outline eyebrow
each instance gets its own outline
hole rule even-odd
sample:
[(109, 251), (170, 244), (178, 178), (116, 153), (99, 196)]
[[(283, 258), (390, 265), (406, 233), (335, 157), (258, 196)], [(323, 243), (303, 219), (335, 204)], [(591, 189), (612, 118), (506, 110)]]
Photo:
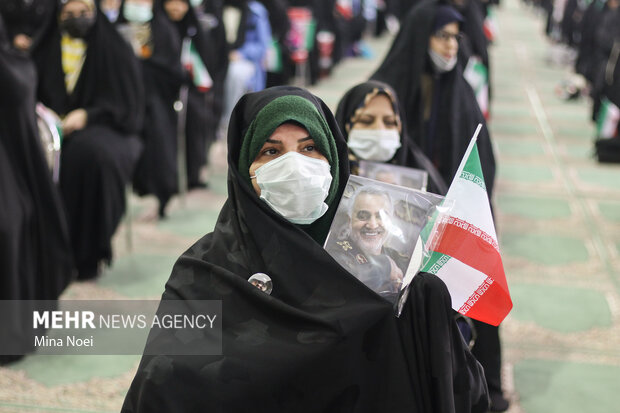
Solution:
[[(278, 144), (282, 144), (282, 141), (272, 139), (268, 139), (267, 138), (266, 143)], [(312, 140), (313, 138), (309, 136), (300, 139), (296, 142), (300, 143), (308, 140)]]

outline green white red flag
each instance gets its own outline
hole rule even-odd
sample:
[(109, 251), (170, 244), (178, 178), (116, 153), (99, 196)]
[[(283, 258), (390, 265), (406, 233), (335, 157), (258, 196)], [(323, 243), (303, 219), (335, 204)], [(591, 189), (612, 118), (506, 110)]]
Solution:
[(489, 120), (489, 82), (488, 71), (482, 62), (481, 59), (476, 56), (471, 56), (464, 70), (463, 75), (474, 91), (478, 104), (486, 120)]
[(605, 97), (603, 97), (598, 113), (596, 125), (597, 129), (597, 137), (605, 139), (608, 138), (612, 138), (616, 136), (618, 132), (618, 126), (620, 119), (620, 109)]
[(181, 62), (183, 66), (190, 74), (197, 89), (203, 93), (208, 91), (213, 86), (213, 81), (193, 42), (190, 38), (184, 39), (181, 57)]
[(471, 318), (493, 325), (499, 325), (511, 310), (512, 303), (504, 271), (491, 210), (477, 148), (476, 140), (482, 125), (479, 124), (446, 195), (446, 200), (454, 200), (454, 205), (448, 214), (437, 218), (427, 244), (431, 256), (422, 270), (436, 275), (444, 281), (451, 295), (453, 309)]

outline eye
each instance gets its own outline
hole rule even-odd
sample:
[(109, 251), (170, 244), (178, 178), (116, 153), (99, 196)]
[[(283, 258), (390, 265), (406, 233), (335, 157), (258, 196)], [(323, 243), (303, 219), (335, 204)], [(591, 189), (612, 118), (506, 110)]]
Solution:
[(314, 144), (312, 144), (305, 146), (303, 149), (304, 151), (309, 152), (315, 151), (315, 148)]
[(273, 156), (277, 154), (278, 152), (279, 151), (275, 148), (271, 147), (272, 148), (266, 148), (266, 149), (262, 151), (262, 155)]
[(354, 123), (359, 123), (365, 125), (369, 125), (373, 123), (374, 121), (374, 119), (370, 117), (364, 117), (359, 119)]
[(387, 118), (383, 120), (385, 125), (390, 127), (394, 127), (398, 126), (397, 120), (394, 118)]
[(362, 210), (357, 212), (356, 217), (359, 220), (363, 221), (367, 221), (369, 220), (371, 216), (370, 212), (365, 210)]

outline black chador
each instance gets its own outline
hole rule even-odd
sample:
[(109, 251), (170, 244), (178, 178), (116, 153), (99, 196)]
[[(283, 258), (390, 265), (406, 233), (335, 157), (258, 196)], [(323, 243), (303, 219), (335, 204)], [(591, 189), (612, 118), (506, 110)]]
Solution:
[(159, 0), (154, 0), (152, 10), (152, 18), (145, 22), (136, 22), (128, 21), (124, 12), (124, 0), (121, 4), (120, 14), (116, 24), (117, 28), (132, 45), (136, 55), (142, 63), (143, 80), (146, 101), (144, 125), (142, 132), (144, 150), (136, 168), (133, 181), (134, 189), (139, 195), (155, 195), (159, 201), (159, 215), (164, 216), (165, 208), (171, 197), (178, 192), (178, 168), (177, 159), (178, 115), (174, 108), (174, 104), (179, 97), (179, 92), (183, 77), (181, 62), (181, 42), (177, 31), (164, 13)]
[(483, 30), (485, 16), (484, 9), (478, 0), (452, 0), (451, 4), (463, 15), (464, 19), (462, 30), (464, 38), (461, 42), (459, 49), (459, 63), (464, 68), (467, 64), (469, 59), (473, 56), (479, 57), (489, 76), (489, 100), (491, 96), (492, 87), (490, 78), (491, 72), (488, 48), (489, 42)]
[(31, 46), (40, 42), (51, 21), (55, 18), (54, 13), (56, 6), (57, 0), (2, 0), (0, 3), (0, 14), (4, 18), (7, 34), (10, 42), (15, 46), (15, 37), (19, 35), (27, 36), (29, 38), (28, 42)]
[[(13, 302), (16, 309), (28, 304), (27, 300), (56, 300), (74, 276), (71, 248), (64, 209), (41, 146), (35, 116), (36, 74), (34, 66), (26, 56), (11, 49), (0, 17), (0, 135), (0, 300), (23, 300)], [(20, 333), (27, 324), (32, 323), (32, 317), (23, 320), (18, 314), (27, 314), (18, 311), (10, 317), (6, 317), (0, 328), (3, 342), (17, 345), (23, 339)], [(0, 355), (0, 364), (14, 360), (17, 356)], [(30, 348), (34, 345), (29, 340), (18, 347), (23, 350)]]
[[(186, 138), (187, 177), (189, 188), (199, 187), (204, 185), (200, 180), (200, 170), (207, 162), (208, 148), (214, 139), (219, 119), (214, 110), (213, 95), (217, 89), (222, 87), (226, 71), (226, 54), (218, 53), (215, 42), (210, 33), (204, 30), (199, 21), (195, 11), (190, 4), (189, 0), (183, 0), (188, 4), (189, 8), (182, 20), (173, 23), (176, 28), (181, 49), (186, 51), (181, 53), (190, 64), (194, 63), (191, 68), (184, 66), (184, 85), (188, 88), (186, 122), (184, 130)], [(201, 64), (205, 66), (206, 72), (201, 71)], [(196, 58), (200, 58), (200, 63), (194, 62)], [(191, 54), (195, 51), (197, 55)]]
[(217, 52), (217, 69), (215, 73), (211, 73), (214, 83), (212, 88), (208, 95), (208, 99), (212, 107), (215, 125), (209, 132), (208, 139), (215, 139), (217, 127), (222, 114), (223, 106), (224, 84), (225, 79), (228, 68), (228, 60), (229, 46), (226, 37), (226, 33), (223, 21), (223, 0), (209, 1), (204, 0), (201, 4), (194, 8), (195, 12), (200, 23), (208, 37), (212, 48)]
[(34, 66), (26, 56), (11, 50), (3, 37), (2, 19), (0, 19), (0, 106), (2, 115), (0, 119), (0, 150), (4, 159), (0, 162), (0, 193), (0, 220), (2, 228), (0, 253), (3, 257), (0, 261), (1, 286), (0, 299), (56, 299), (68, 284), (73, 272), (70, 243), (64, 211), (57, 188), (53, 183), (51, 174), (41, 147), (35, 116), (35, 95), (36, 75)]
[[(386, 83), (374, 80), (370, 80), (355, 86), (346, 92), (340, 101), (335, 116), (339, 127), (347, 141), (349, 133), (358, 110), (365, 106), (371, 99), (379, 94), (383, 94), (390, 99), (395, 113), (400, 119), (399, 123), (400, 127), (401, 146), (388, 163), (426, 170), (429, 175), (429, 191), (441, 194), (447, 193), (447, 185), (434, 166), (418, 146), (407, 136), (405, 114), (401, 109), (396, 92)], [(349, 156), (351, 163), (351, 172), (356, 175), (359, 159), (350, 151)]]
[[(233, 111), (228, 136), (228, 199), (223, 207), (213, 232), (203, 237), (177, 260), (163, 295), (163, 300), (221, 300), (223, 333), (222, 354), (213, 356), (144, 356), (123, 405), (122, 412), (186, 412), (190, 411), (245, 412), (394, 412), (458, 412), (485, 411), (487, 406), (486, 390), (480, 366), (468, 350), (452, 317), (449, 294), (443, 282), (433, 275), (422, 274), (414, 278), (411, 294), (400, 318), (395, 317), (393, 305), (368, 288), (334, 260), (322, 247), (348, 177), (347, 147), (329, 110), (323, 102), (303, 89), (288, 87), (276, 87), (242, 97)], [(311, 224), (295, 225), (277, 213), (257, 195), (251, 183), (248, 166), (273, 130), (277, 125), (291, 120), (317, 132), (312, 135), (318, 149), (328, 160), (333, 180), (325, 202), (329, 207), (325, 214)], [(203, 349), (204, 341), (197, 336), (194, 341), (172, 331), (150, 339), (153, 345), (170, 344), (172, 354), (178, 349)], [(274, 283), (270, 296), (247, 281), (255, 273), (266, 273)], [(278, 118), (272, 123), (266, 111)]]
[(55, 19), (44, 39), (33, 51), (39, 75), (38, 99), (62, 117), (79, 108), (87, 111), (87, 123), (85, 127), (64, 137), (61, 160), (60, 186), (66, 210), (73, 249), (80, 278), (91, 278), (97, 275), (99, 265), (102, 261), (108, 262), (112, 259), (111, 239), (125, 210), (125, 185), (129, 181), (142, 146), (136, 135), (142, 127), (144, 97), (138, 62), (129, 48), (103, 14), (96, 10), (94, 21), (82, 39), (86, 46), (83, 56), (83, 62), (72, 90), (68, 90), (64, 72), (61, 44), (61, 32)]
[[(426, 0), (411, 9), (386, 57), (371, 78), (390, 84), (396, 91), (406, 116), (407, 130), (411, 138), (424, 152), (436, 167), (447, 184), (451, 182), (469, 143), (471, 137), (479, 123), (486, 123), (477, 103), (473, 91), (463, 76), (462, 67), (458, 64), (451, 70), (445, 73), (439, 73), (434, 70), (428, 54), (429, 42), (439, 4), (434, 1)], [(477, 143), (488, 194), (491, 197), (495, 173), (495, 160), (487, 128), (482, 128)]]

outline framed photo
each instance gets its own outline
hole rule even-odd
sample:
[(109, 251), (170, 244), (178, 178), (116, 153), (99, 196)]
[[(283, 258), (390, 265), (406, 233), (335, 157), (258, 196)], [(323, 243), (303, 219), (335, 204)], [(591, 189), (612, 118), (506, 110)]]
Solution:
[(441, 196), (358, 176), (351, 175), (331, 226), (324, 247), (333, 258), (369, 288), (394, 303), (402, 290), (406, 288), (421, 267), (424, 256), (424, 245), (419, 235), (444, 198)]
[(395, 165), (368, 161), (360, 159), (358, 172), (360, 176), (392, 184), (425, 191), (428, 183), (428, 173), (424, 170)]

